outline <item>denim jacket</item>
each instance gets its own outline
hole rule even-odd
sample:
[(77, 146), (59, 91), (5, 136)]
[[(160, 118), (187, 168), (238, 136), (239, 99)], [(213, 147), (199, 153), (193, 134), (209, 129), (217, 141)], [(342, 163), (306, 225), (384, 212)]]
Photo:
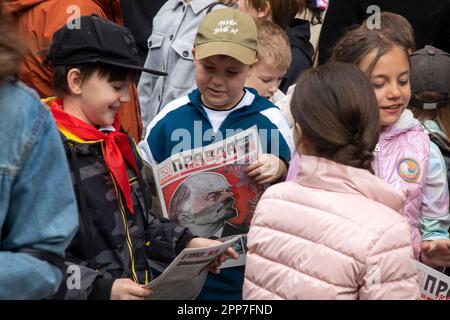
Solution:
[(62, 257), (78, 226), (77, 208), (67, 162), (59, 136), (50, 113), (44, 108), (37, 98), (36, 94), (20, 83), (6, 82), (0, 85), (0, 299), (40, 299), (50, 296), (57, 290), (62, 278), (61, 270), (44, 260), (22, 251), (27, 250)]

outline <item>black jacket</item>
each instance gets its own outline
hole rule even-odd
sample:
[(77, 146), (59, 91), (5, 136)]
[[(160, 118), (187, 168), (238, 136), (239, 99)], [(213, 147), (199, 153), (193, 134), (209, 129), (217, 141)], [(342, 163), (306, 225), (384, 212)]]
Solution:
[[(158, 219), (150, 212), (151, 204), (150, 192), (142, 174), (143, 164), (131, 139), (129, 139), (138, 168), (137, 174), (128, 166), (127, 170), (132, 191), (132, 199), (134, 207), (134, 214), (123, 204), (125, 200), (123, 195), (105, 163), (103, 151), (105, 146), (103, 141), (85, 143), (71, 140), (62, 135), (64, 145), (69, 164), (78, 205), (80, 228), (66, 252), (66, 262), (67, 272), (58, 293), (54, 299), (109, 299), (113, 282), (118, 278), (130, 278), (139, 283), (144, 284), (152, 278), (147, 259), (149, 258), (170, 263), (186, 246), (193, 236), (189, 231), (166, 219)], [(70, 275), (77, 269), (80, 277), (80, 287), (71, 286)]]
[(408, 19), (414, 29), (416, 38), (416, 48), (420, 49), (427, 45), (432, 45), (445, 51), (450, 53), (450, 0), (383, 0), (332, 0), (330, 3), (321, 32), (319, 40), (319, 64), (325, 63), (331, 55), (331, 51), (337, 41), (345, 32), (348, 27), (361, 24), (363, 20), (371, 15), (366, 13), (368, 7), (372, 5), (378, 5), (382, 11), (390, 11), (401, 15)]
[(295, 19), (286, 31), (290, 42), (292, 55), (292, 62), (280, 86), (280, 89), (286, 94), (288, 87), (295, 83), (299, 75), (304, 71), (311, 67), (314, 50), (312, 45), (310, 42), (310, 26), (309, 21), (299, 19)]
[(147, 41), (152, 31), (152, 23), (154, 17), (167, 0), (121, 0), (121, 7), (124, 24), (131, 32), (135, 38), (139, 52), (141, 65), (143, 66), (145, 62), (148, 51)]

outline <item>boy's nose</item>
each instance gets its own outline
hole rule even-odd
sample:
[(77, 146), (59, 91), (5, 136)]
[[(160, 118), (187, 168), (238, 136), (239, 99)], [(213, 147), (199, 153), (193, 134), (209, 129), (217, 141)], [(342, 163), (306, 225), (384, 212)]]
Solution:
[(275, 86), (270, 86), (268, 90), (270, 94), (271, 92), (272, 96), (277, 90), (278, 88)]
[(211, 80), (211, 81), (213, 84), (218, 86), (222, 85), (223, 81), (221, 77), (217, 76), (214, 76)]

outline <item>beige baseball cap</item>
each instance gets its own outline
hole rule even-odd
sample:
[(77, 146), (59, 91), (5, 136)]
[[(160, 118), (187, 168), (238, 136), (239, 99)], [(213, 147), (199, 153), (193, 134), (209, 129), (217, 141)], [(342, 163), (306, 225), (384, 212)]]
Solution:
[(199, 27), (194, 41), (195, 53), (195, 59), (200, 60), (215, 55), (226, 55), (234, 58), (246, 65), (250, 65), (254, 63), (258, 49), (257, 40), (257, 31), (256, 26), (253, 20), (250, 16), (239, 10), (231, 8), (226, 8), (213, 11), (206, 15)]

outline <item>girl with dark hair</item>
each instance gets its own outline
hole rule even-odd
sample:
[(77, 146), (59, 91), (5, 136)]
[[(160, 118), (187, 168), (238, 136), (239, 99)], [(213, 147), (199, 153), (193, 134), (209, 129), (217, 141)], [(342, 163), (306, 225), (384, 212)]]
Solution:
[(297, 150), (301, 155), (301, 169), (295, 181), (274, 185), (265, 192), (256, 209), (248, 235), (248, 251), (246, 263), (246, 277), (243, 291), (245, 299), (414, 299), (419, 297), (408, 223), (399, 213), (403, 207), (405, 195), (372, 174), (373, 151), (379, 138), (379, 117), (376, 98), (370, 83), (362, 71), (352, 64), (335, 63), (305, 72), (299, 79), (291, 103), (292, 114), (295, 121), (295, 137)]
[[(428, 137), (419, 121), (414, 118), (411, 110), (405, 110), (411, 98), (409, 54), (411, 50), (411, 41), (405, 41), (405, 37), (388, 28), (395, 28), (395, 24), (384, 24), (384, 28), (371, 30), (364, 24), (357, 29), (348, 32), (337, 44), (333, 52), (332, 61), (346, 62), (355, 64), (368, 75), (376, 94), (380, 116), (381, 136), (375, 152), (374, 169), (376, 175), (396, 188), (409, 190), (404, 212), (410, 225), (415, 258), (433, 267), (442, 267), (450, 265), (450, 244), (448, 226), (450, 222), (449, 210), (449, 193), (447, 185), (445, 162), (439, 149)], [(295, 167), (298, 160), (293, 159), (290, 175), (291, 179), (296, 171)]]
[[(376, 175), (398, 189), (407, 189), (409, 193), (405, 207), (405, 214), (411, 226), (413, 246), (416, 258), (433, 267), (444, 267), (450, 265), (450, 244), (448, 226), (450, 222), (449, 209), (449, 194), (447, 184), (445, 162), (439, 149), (428, 137), (419, 121), (415, 119), (410, 110), (405, 110), (411, 98), (410, 71), (411, 64), (409, 55), (411, 51), (410, 41), (405, 41), (404, 35), (389, 29), (386, 23), (381, 30), (370, 30), (363, 24), (360, 28), (345, 35), (337, 44), (333, 52), (332, 60), (355, 63), (369, 76), (376, 94), (380, 111), (381, 137), (375, 153)], [(391, 27), (396, 28), (394, 23)]]

